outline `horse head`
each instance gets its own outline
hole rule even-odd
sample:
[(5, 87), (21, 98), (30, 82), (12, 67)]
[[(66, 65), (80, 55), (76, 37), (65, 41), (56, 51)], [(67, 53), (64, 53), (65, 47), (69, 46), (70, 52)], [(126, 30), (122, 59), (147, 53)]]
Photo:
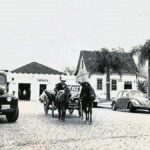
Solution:
[(90, 95), (90, 84), (86, 82), (84, 82), (81, 84), (82, 88), (80, 95), (81, 98), (86, 98), (87, 100), (87, 96), (89, 99)]
[(41, 103), (45, 102), (43, 101), (48, 99), (48, 98), (45, 92), (46, 91), (43, 91), (39, 98), (39, 100)]
[(70, 100), (71, 96), (70, 90), (67, 86), (64, 90), (64, 94), (67, 101)]

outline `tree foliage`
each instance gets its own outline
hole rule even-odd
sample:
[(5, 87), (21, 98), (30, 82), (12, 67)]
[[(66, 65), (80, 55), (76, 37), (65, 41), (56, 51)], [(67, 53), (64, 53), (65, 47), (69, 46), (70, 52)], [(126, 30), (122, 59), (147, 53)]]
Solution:
[(75, 71), (74, 67), (66, 66), (64, 69), (64, 73), (70, 75), (74, 75)]
[(132, 52), (131, 50), (132, 55), (137, 54), (139, 55), (138, 60), (139, 58), (139, 66), (144, 66), (146, 61), (149, 60), (150, 54), (150, 40), (147, 40), (144, 45), (141, 45), (133, 47)]
[(140, 45), (140, 46), (133, 47), (132, 52), (133, 56), (134, 54), (138, 54), (139, 56), (139, 66), (144, 66), (147, 60), (148, 62), (148, 96), (150, 100), (150, 39), (146, 41), (144, 45)]
[(144, 93), (147, 93), (147, 90), (146, 81), (144, 81), (138, 80), (137, 83), (138, 90), (139, 90)]
[(120, 74), (122, 73), (122, 69), (123, 69), (124, 62), (120, 56), (119, 54), (121, 53), (125, 53), (121, 51), (118, 51), (115, 49), (114, 48), (112, 52), (109, 52), (109, 50), (105, 48), (102, 48), (100, 54), (98, 51), (97, 54), (98, 68), (99, 72), (103, 74), (106, 73), (107, 69), (111, 70), (109, 71), (114, 71), (119, 73)]
[(98, 67), (98, 71), (103, 74), (106, 73), (107, 89), (107, 100), (110, 100), (110, 76), (111, 72), (116, 71), (114, 72), (118, 72), (121, 76), (122, 73), (122, 69), (123, 69), (124, 62), (121, 57), (120, 53), (123, 53), (122, 49), (121, 51), (116, 51), (118, 50), (114, 49), (113, 50), (111, 53), (107, 48), (103, 48), (102, 47), (101, 52), (97, 52), (97, 59)]

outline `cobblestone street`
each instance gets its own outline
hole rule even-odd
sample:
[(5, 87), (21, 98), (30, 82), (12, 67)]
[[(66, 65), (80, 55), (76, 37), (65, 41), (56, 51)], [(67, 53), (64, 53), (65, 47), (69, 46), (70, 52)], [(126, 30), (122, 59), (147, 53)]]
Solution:
[(55, 118), (52, 118), (50, 111), (48, 116), (44, 116), (43, 105), (38, 102), (20, 102), (20, 114), (19, 118), (16, 123), (9, 123), (6, 121), (5, 116), (0, 116), (0, 150), (49, 150), (54, 149), (58, 150), (85, 149), (90, 149), (105, 150), (112, 149), (117, 150), (128, 149), (134, 150), (149, 149), (150, 145), (150, 113), (146, 112), (129, 113), (128, 111), (119, 111), (119, 110), (115, 112), (110, 109), (96, 108), (93, 109), (93, 125), (84, 124), (82, 120), (78, 118), (78, 114), (76, 111), (71, 115), (67, 114), (66, 122), (62, 122), (58, 121), (57, 114)]

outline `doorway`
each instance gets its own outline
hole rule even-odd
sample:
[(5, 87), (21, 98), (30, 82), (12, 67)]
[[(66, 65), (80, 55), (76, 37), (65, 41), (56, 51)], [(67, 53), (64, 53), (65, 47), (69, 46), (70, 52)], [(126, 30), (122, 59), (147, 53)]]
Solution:
[(43, 91), (47, 88), (47, 85), (45, 84), (40, 84), (39, 96), (40, 95), (41, 95)]
[(31, 91), (30, 90), (30, 84), (23, 83), (19, 83), (19, 87), (18, 96), (20, 100), (30, 100)]

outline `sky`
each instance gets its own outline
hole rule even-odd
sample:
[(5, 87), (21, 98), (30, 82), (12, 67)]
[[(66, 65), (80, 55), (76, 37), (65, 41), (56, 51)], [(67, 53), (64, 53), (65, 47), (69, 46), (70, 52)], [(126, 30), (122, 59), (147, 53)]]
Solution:
[(50, 67), (57, 70), (62, 71), (66, 65), (76, 68), (79, 56), (81, 50), (99, 50), (104, 47), (109, 49), (123, 47), (127, 53), (131, 50), (133, 46), (144, 44), (147, 39), (150, 39), (150, 0), (0, 0), (0, 69), (5, 69), (12, 70), (34, 61)]

